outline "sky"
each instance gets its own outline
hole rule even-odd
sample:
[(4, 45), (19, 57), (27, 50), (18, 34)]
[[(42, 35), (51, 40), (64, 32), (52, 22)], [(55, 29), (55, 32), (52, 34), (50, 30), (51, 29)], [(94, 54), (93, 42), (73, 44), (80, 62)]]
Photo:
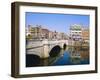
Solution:
[(58, 14), (44, 13), (38, 13), (30, 12), (26, 12), (25, 17), (25, 22), (26, 20), (25, 24), (26, 22), (26, 27), (29, 25), (42, 25), (43, 27), (52, 31), (53, 31), (57, 30), (55, 31), (60, 32), (69, 33), (69, 29), (71, 25), (76, 24), (80, 24), (87, 28), (89, 27), (89, 17), (90, 19), (89, 15), (82, 15), (68, 14)]

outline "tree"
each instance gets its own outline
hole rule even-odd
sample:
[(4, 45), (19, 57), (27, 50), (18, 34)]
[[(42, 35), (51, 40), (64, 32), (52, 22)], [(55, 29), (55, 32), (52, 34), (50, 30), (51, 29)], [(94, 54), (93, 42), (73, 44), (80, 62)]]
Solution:
[(27, 41), (28, 40), (32, 39), (32, 35), (28, 34), (26, 37)]

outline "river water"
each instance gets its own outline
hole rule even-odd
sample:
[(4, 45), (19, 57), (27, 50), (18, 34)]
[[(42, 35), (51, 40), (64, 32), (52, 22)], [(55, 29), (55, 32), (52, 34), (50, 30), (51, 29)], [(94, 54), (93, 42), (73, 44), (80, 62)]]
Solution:
[(58, 55), (52, 56), (48, 57), (50, 58), (44, 59), (40, 59), (39, 57), (35, 56), (32, 57), (32, 55), (28, 56), (27, 54), (26, 57), (27, 55), (26, 60), (26, 67), (42, 66), (55, 66), (70, 65), (82, 65), (89, 64), (89, 48), (84, 48), (80, 47), (82, 48), (78, 47), (67, 47), (65, 50), (61, 49), (59, 53), (56, 54)]

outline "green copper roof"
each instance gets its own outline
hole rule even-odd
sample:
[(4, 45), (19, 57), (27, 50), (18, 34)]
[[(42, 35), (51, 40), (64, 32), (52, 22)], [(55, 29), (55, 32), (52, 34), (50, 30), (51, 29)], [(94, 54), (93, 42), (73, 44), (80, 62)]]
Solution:
[(75, 24), (70, 26), (70, 30), (81, 30), (82, 28), (82, 26), (80, 25)]

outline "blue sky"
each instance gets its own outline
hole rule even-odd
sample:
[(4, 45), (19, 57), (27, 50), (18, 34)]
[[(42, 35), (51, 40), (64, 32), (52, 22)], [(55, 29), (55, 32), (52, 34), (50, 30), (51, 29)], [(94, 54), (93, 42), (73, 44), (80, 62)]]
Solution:
[(70, 33), (69, 32), (70, 25), (76, 24), (80, 24), (86, 27), (89, 27), (89, 15), (82, 15), (68, 14), (54, 14), (44, 13), (40, 13), (26, 12), (26, 16), (25, 14), (26, 18), (26, 21), (25, 19), (26, 23), (26, 27), (31, 24), (32, 25), (38, 25), (36, 24), (44, 26), (44, 28), (46, 28), (52, 31), (56, 31), (55, 30), (58, 32)]

